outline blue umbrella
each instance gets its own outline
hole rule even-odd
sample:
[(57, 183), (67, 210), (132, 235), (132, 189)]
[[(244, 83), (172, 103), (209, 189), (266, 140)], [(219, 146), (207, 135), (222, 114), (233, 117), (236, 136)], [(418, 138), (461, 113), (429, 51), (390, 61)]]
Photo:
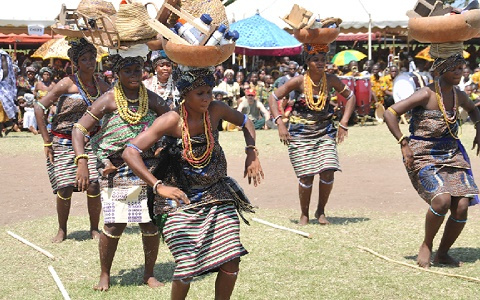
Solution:
[(302, 49), (302, 44), (291, 35), (273, 23), (263, 18), (258, 13), (249, 18), (241, 20), (230, 25), (230, 31), (237, 30), (240, 36), (236, 43), (235, 53), (247, 55), (251, 56), (255, 55), (264, 56), (282, 56), (297, 55), (301, 53)]

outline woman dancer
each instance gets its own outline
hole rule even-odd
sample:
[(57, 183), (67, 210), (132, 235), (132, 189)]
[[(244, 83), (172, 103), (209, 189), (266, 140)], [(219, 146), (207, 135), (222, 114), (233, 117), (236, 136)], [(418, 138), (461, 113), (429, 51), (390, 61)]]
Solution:
[[(468, 112), (476, 130), (473, 147), (477, 146), (477, 156), (479, 152), (480, 136), (479, 131), (480, 113), (465, 93), (459, 90), (456, 86), (460, 81), (465, 62), (462, 55), (463, 46), (459, 46), (461, 51), (446, 58), (437, 58), (431, 68), (440, 75), (433, 83), (417, 91), (408, 98), (389, 107), (384, 116), (389, 129), (400, 145), (404, 163), (412, 184), (419, 194), (430, 206), (427, 212), (425, 222), (425, 236), (418, 253), (417, 262), (419, 266), (426, 268), (430, 267), (430, 262), (434, 238), (443, 222), (446, 215), (450, 209), (450, 215), (446, 223), (444, 233), (433, 261), (437, 263), (457, 266), (461, 264), (447, 253), (458, 237), (466, 224), (469, 205), (478, 204), (478, 198), (473, 198), (479, 191), (474, 181), (468, 156), (458, 137), (458, 106)], [(402, 134), (398, 124), (397, 117), (411, 110), (412, 114), (410, 125), (410, 137)]]
[[(71, 47), (68, 51), (68, 55), (73, 64), (75, 64), (78, 70), (75, 74), (63, 79), (44, 97), (35, 104), (35, 114), (39, 131), (43, 138), (45, 154), (47, 159), (47, 169), (53, 192), (57, 195), (56, 200), (57, 213), (59, 226), (58, 232), (52, 241), (57, 243), (63, 241), (67, 235), (67, 223), (71, 205), (71, 199), (73, 191), (78, 191), (75, 179), (77, 169), (75, 156), (72, 146), (72, 132), (73, 124), (78, 121), (92, 103), (103, 93), (109, 89), (108, 85), (94, 77), (97, 49), (83, 38), (70, 40)], [(91, 159), (89, 166), (91, 184), (87, 192), (88, 211), (90, 216), (90, 234), (93, 239), (99, 237), (98, 226), (101, 207), (99, 189), (94, 160)], [(49, 107), (55, 103), (57, 107), (57, 112), (52, 120), (51, 133), (47, 131), (45, 119)], [(90, 157), (94, 157), (89, 143), (85, 154)]]
[[(132, 171), (124, 162), (121, 156), (124, 148), (127, 143), (151, 125), (156, 117), (170, 110), (161, 97), (146, 89), (142, 82), (142, 68), (145, 60), (140, 56), (132, 56), (128, 50), (122, 57), (118, 54), (110, 58), (113, 62), (113, 70), (119, 78), (113, 89), (104, 95), (92, 105), (91, 109), (77, 123), (73, 132), (75, 153), (78, 166), (76, 181), (80, 191), (88, 190), (90, 181), (87, 165), (95, 161), (99, 161), (103, 170), (100, 180), (104, 221), (103, 233), (101, 234), (99, 247), (101, 268), (100, 278), (98, 284), (94, 286), (94, 290), (105, 291), (110, 288), (110, 272), (118, 243), (127, 223), (139, 223), (142, 234), (145, 258), (144, 283), (151, 287), (157, 287), (163, 285), (154, 276), (154, 266), (157, 258), (159, 242), (158, 229), (151, 221), (147, 205), (147, 194), (145, 182), (134, 175)], [(103, 127), (91, 139), (92, 147), (97, 157), (93, 159), (84, 153), (85, 140), (101, 118)], [(159, 162), (154, 156), (155, 148), (153, 147), (145, 150), (142, 156), (142, 164), (153, 170)], [(145, 56), (149, 50), (145, 48)]]
[(172, 78), (172, 73), (173, 67), (172, 62), (166, 55), (163, 50), (152, 51), (152, 60), (156, 75), (149, 78), (144, 81), (146, 88), (154, 92), (160, 96), (166, 101), (170, 108), (178, 106), (179, 97), (179, 93), (174, 82)]
[[(288, 146), (289, 157), (299, 182), (299, 194), (301, 210), (299, 225), (306, 225), (309, 221), (309, 208), (314, 176), (320, 173), (319, 194), (319, 202), (315, 213), (315, 217), (321, 225), (330, 224), (325, 215), (325, 209), (334, 181), (334, 172), (340, 170), (337, 154), (336, 144), (342, 142), (348, 133), (347, 123), (355, 107), (355, 97), (353, 93), (336, 75), (325, 73), (327, 45), (315, 44), (304, 44), (304, 61), (307, 66), (306, 74), (294, 77), (271, 94), (269, 98), (270, 110), (279, 131), (280, 141)], [(343, 116), (339, 124), (338, 134), (332, 119), (334, 110), (329, 100), (329, 91), (333, 88), (348, 100), (345, 109)], [(277, 102), (287, 96), (292, 91), (305, 94), (304, 101), (301, 96), (295, 102), (289, 118), (289, 125), (288, 129), (281, 119), (281, 115), (278, 110)]]
[[(212, 271), (218, 271), (215, 287), (215, 299), (229, 299), (232, 293), (239, 269), (240, 256), (247, 254), (239, 239), (239, 220), (235, 210), (251, 211), (251, 207), (237, 183), (227, 175), (225, 157), (222, 149), (218, 142), (218, 124), (222, 119), (242, 127), (246, 144), (246, 159), (244, 176), (248, 176), (249, 184), (252, 179), (256, 187), (263, 175), (255, 145), (255, 133), (252, 122), (244, 115), (232, 109), (225, 103), (212, 100), (212, 90), (214, 84), (213, 68), (184, 68), (179, 77), (177, 85), (184, 100), (179, 107), (158, 119), (154, 122), (153, 126), (133, 140), (127, 145), (123, 157), (132, 170), (149, 185), (153, 187), (153, 193), (160, 196), (156, 201), (155, 212), (160, 219), (167, 217), (163, 230), (165, 240), (177, 263), (173, 279), (171, 299), (185, 299), (193, 277)], [(159, 168), (163, 182), (150, 173), (142, 161), (143, 153), (165, 135), (166, 145), (162, 153), (167, 153), (165, 161), (170, 163), (160, 164)], [(176, 206), (182, 206), (175, 211)]]

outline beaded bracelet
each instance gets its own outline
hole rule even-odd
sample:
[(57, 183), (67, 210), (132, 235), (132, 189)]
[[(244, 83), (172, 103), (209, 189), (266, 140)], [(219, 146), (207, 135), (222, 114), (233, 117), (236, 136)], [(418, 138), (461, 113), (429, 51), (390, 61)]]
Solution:
[(80, 159), (84, 159), (88, 160), (89, 158), (87, 154), (79, 154), (81, 155), (77, 155), (74, 159), (75, 166), (76, 165), (78, 165), (78, 160)]
[(276, 96), (274, 92), (272, 92), (273, 99), (274, 98), (277, 102), (279, 100), (277, 96)]
[(72, 126), (75, 128), (76, 128), (81, 131), (84, 136), (87, 136), (89, 133), (87, 129), (82, 125), (80, 123), (76, 123)]
[(249, 149), (253, 149), (258, 157), (259, 155), (259, 153), (257, 147), (254, 145), (247, 145), (245, 148), (245, 154), (247, 154), (247, 150)]
[(43, 109), (43, 110), (45, 114), (48, 110), (43, 104), (38, 101), (34, 102)]
[(350, 130), (348, 128), (348, 127), (345, 126), (340, 123), (339, 122), (339, 127), (340, 127), (346, 131)]
[(54, 144), (51, 142), (49, 143), (44, 143), (44, 147), (50, 147)]
[(339, 92), (339, 94), (343, 94), (344, 91), (348, 89), (348, 85), (345, 84), (343, 89), (341, 89), (343, 90)]
[(143, 151), (135, 145), (131, 143), (129, 143), (125, 146), (133, 149), (134, 149), (140, 153), (143, 153)]
[(352, 90), (349, 95), (350, 96), (347, 96), (346, 100), (348, 101), (350, 99), (354, 96), (354, 92)]
[(279, 114), (276, 118), (275, 116), (273, 123), (274, 121), (274, 124), (277, 124), (277, 120), (283, 116)]
[(159, 184), (163, 184), (163, 181), (161, 180), (157, 180), (153, 186), (153, 192), (156, 196), (157, 194), (157, 188)]

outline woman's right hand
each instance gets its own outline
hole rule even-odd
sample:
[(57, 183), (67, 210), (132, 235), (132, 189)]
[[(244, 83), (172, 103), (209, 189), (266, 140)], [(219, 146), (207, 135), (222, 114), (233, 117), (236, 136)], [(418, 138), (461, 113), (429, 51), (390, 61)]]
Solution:
[(44, 150), (46, 158), (49, 159), (50, 163), (54, 164), (54, 155), (52, 146), (44, 146)]
[(408, 143), (402, 143), (401, 148), (403, 159), (405, 166), (409, 169), (413, 168), (413, 152), (409, 146)]
[(157, 194), (165, 198), (174, 200), (177, 204), (177, 206), (181, 206), (183, 204), (190, 204), (190, 201), (187, 196), (183, 191), (176, 187), (168, 186), (162, 184), (158, 184), (156, 188), (157, 188)]
[(77, 170), (75, 182), (75, 186), (77, 187), (78, 191), (82, 192), (87, 190), (89, 186), (89, 173), (87, 160), (81, 159), (83, 160), (79, 160)]
[(278, 129), (280, 140), (284, 145), (288, 145), (290, 142), (291, 137), (285, 125), (282, 120), (279, 120), (278, 125)]

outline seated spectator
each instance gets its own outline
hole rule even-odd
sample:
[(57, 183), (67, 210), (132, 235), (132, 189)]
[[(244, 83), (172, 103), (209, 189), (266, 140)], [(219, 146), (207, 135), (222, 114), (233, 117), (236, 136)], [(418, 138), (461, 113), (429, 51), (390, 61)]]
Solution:
[(269, 129), (266, 123), (266, 120), (270, 120), (270, 114), (263, 104), (256, 99), (256, 92), (253, 88), (246, 91), (246, 97), (247, 101), (243, 101), (238, 105), (237, 110), (247, 115), (249, 119), (253, 122), (256, 130), (261, 129)]

